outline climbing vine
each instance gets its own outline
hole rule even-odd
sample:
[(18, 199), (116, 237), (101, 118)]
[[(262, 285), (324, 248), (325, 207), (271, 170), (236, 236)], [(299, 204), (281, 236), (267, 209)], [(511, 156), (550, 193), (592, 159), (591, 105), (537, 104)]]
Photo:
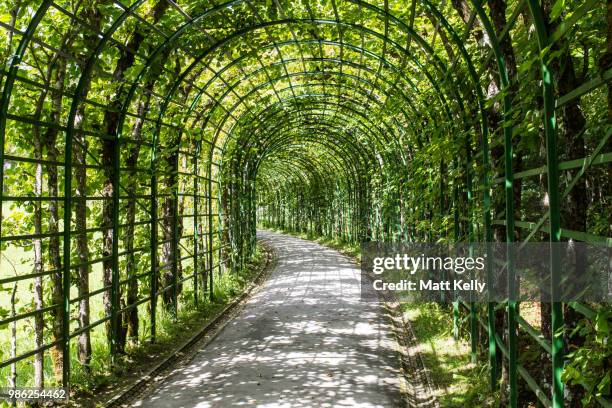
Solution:
[[(609, 2), (566, 0), (379, 0), (237, 0), (222, 2), (203, 0), (8, 0), (0, 3), (0, 342), (0, 374), (9, 387), (85, 383), (116, 369), (120, 360), (158, 335), (160, 322), (214, 301), (217, 282), (243, 268), (256, 251), (256, 228), (273, 227), (357, 243), (365, 241), (418, 242), (552, 242), (570, 240), (611, 245), (612, 232), (612, 192), (610, 186), (612, 96), (612, 11)], [(455, 313), (468, 312), (470, 325), (462, 334), (474, 339), (472, 353), (490, 368), (492, 389), (501, 389), (503, 405), (542, 403), (546, 406), (610, 404), (609, 306), (537, 302), (533, 319), (521, 318), (519, 304), (508, 302), (481, 306), (455, 305)], [(528, 354), (527, 348), (543, 346), (551, 352)]]

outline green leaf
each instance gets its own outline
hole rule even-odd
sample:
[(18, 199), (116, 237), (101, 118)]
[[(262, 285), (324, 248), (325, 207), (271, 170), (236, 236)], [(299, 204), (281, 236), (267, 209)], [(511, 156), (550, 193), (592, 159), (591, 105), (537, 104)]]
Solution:
[(551, 10), (551, 16), (550, 14), (551, 21), (553, 21), (557, 19), (561, 14), (565, 7), (565, 0), (557, 0), (553, 6)]

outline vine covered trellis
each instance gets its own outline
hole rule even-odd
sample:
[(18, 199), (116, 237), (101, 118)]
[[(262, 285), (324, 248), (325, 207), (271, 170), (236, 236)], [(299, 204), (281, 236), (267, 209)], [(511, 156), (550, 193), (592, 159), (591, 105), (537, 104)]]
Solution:
[[(160, 320), (214, 299), (217, 280), (244, 265), (254, 252), (257, 223), (351, 241), (518, 242), (574, 240), (612, 245), (610, 180), (612, 99), (612, 8), (609, 1), (537, 0), (264, 0), (199, 1), (147, 0), (11, 0), (0, 3), (0, 101), (0, 338), (3, 343), (0, 371), (14, 386), (64, 384), (106, 370), (105, 363), (143, 341), (155, 341)], [(456, 330), (465, 314), (474, 358), (486, 358), (493, 392), (501, 388), (504, 402), (513, 407), (526, 397), (550, 407), (610, 404), (609, 306), (555, 302), (538, 304), (540, 320), (537, 328), (520, 314), (518, 302), (454, 305)], [(538, 347), (538, 373), (521, 363), (525, 341)], [(550, 270), (551, 292), (559, 289), (555, 262)], [(511, 265), (506, 279), (515, 280)]]

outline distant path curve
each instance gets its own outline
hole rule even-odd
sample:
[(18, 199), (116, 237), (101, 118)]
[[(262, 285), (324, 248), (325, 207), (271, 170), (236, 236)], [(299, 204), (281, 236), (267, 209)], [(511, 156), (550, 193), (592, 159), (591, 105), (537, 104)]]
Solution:
[(379, 304), (360, 301), (360, 270), (354, 263), (336, 251), (306, 240), (260, 230), (257, 237), (277, 250), (277, 263), (269, 278), (238, 314), (211, 343), (201, 350), (185, 365), (178, 368), (150, 394), (135, 404), (146, 408), (215, 407), (241, 406), (254, 407), (405, 407), (400, 357), (392, 329)]

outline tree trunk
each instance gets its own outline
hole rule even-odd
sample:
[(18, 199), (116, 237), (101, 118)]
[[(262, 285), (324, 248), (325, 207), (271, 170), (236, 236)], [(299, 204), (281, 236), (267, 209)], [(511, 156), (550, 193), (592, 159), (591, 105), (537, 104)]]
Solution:
[[(165, 194), (167, 194), (163, 201), (162, 208), (162, 234), (164, 242), (162, 246), (161, 270), (163, 270), (163, 287), (165, 289), (173, 285), (174, 279), (174, 266), (175, 255), (174, 251), (175, 229), (175, 199), (173, 191), (175, 185), (177, 181), (176, 176), (178, 157), (176, 150), (178, 150), (177, 142), (172, 141), (169, 146), (165, 147), (169, 152), (164, 157), (164, 168), (171, 172), (164, 177)], [(163, 301), (167, 310), (171, 310), (174, 306), (174, 293), (179, 288), (173, 288), (170, 290), (165, 290), (163, 296)], [(178, 253), (175, 258), (178, 259)]]
[[(11, 358), (17, 358), (17, 319), (11, 323), (10, 355)], [(18, 287), (18, 282), (14, 281), (11, 293), (11, 317), (15, 317), (17, 315), (16, 311), (15, 302), (16, 295)], [(11, 366), (11, 373), (8, 379), (9, 384), (10, 388), (16, 388), (17, 384), (17, 364), (13, 363)]]
[[(49, 262), (52, 270), (51, 279), (52, 286), (51, 303), (58, 306), (51, 310), (53, 341), (59, 341), (63, 338), (62, 329), (64, 313), (63, 304), (62, 259), (60, 253), (59, 220), (60, 218), (58, 201), (49, 200), (49, 211), (48, 232), (52, 235), (49, 239)], [(66, 59), (62, 56), (58, 56), (53, 89), (51, 90), (52, 100), (52, 106), (49, 118), (49, 123), (60, 124), (63, 101), (64, 81), (66, 70)], [(47, 159), (51, 162), (57, 162), (59, 154), (56, 145), (58, 133), (58, 129), (51, 126), (46, 129), (44, 138), (47, 151)], [(55, 197), (59, 196), (57, 165), (50, 164), (46, 166), (47, 178), (47, 187), (49, 196)], [(62, 347), (60, 343), (51, 349), (54, 373), (57, 380), (61, 380), (63, 362)]]
[[(134, 252), (134, 239), (135, 229), (134, 224), (136, 220), (136, 198), (129, 198), (126, 207), (126, 226), (124, 238), (124, 245), (127, 251), (126, 260), (126, 274), (128, 278), (127, 292), (126, 297), (128, 306), (136, 303), (138, 296), (138, 281), (136, 277), (138, 271)], [(127, 187), (127, 192), (128, 196), (134, 196), (136, 193), (136, 181), (138, 173), (136, 170), (141, 147), (139, 143), (142, 139), (142, 130), (145, 117), (150, 105), (150, 93), (143, 93), (138, 103), (137, 112), (138, 117), (132, 129), (131, 136), (132, 140), (136, 142), (132, 146), (126, 161), (126, 165), (130, 182)], [(128, 330), (127, 336), (133, 344), (137, 343), (139, 323), (138, 316), (138, 309), (134, 307), (127, 312), (126, 315)], [(145, 88), (148, 91), (152, 90), (153, 82), (149, 82)]]
[[(90, 257), (88, 236), (86, 232), (87, 226), (87, 173), (86, 169), (88, 150), (88, 142), (82, 129), (85, 121), (85, 103), (81, 103), (77, 109), (74, 122), (73, 155), (74, 165), (74, 173), (76, 181), (74, 210), (75, 214), (76, 246), (79, 265), (77, 269), (77, 288), (79, 297), (83, 297), (79, 302), (78, 320), (80, 329), (89, 326), (90, 322), (89, 281), (90, 267), (87, 263)], [(86, 49), (94, 49), (100, 39), (92, 32), (97, 32), (100, 28), (102, 16), (98, 8), (98, 2), (84, 7), (81, 18), (87, 21), (92, 31), (87, 33), (84, 38)], [(79, 360), (85, 369), (89, 370), (92, 350), (89, 330), (84, 330), (77, 339)], [(81, 96), (82, 99), (86, 99), (90, 89), (90, 77), (84, 84)], [(77, 55), (80, 50), (74, 50)], [(104, 294), (106, 299), (108, 290)], [(105, 287), (107, 282), (103, 279)]]
[[(115, 210), (113, 197), (121, 192), (115, 190), (115, 151), (120, 148), (119, 143), (116, 139), (103, 141), (100, 153), (104, 170), (105, 178), (102, 193), (104, 197), (102, 213), (103, 243), (103, 253), (105, 257), (113, 256), (114, 236), (114, 219), (113, 214)], [(111, 333), (113, 324), (110, 322), (106, 325), (108, 338), (116, 337), (116, 351), (122, 354), (125, 350), (126, 341), (129, 331), (131, 337), (137, 339), (138, 335), (138, 324), (137, 309), (133, 308), (126, 312), (118, 314), (115, 329), (116, 333)], [(117, 83), (123, 81), (126, 71), (134, 65), (135, 58), (146, 36), (145, 32), (135, 30), (132, 34), (115, 67), (113, 77)], [(102, 128), (107, 135), (117, 136), (120, 114), (124, 92), (124, 86), (120, 85), (108, 104), (109, 108), (104, 113), (103, 124)], [(137, 301), (137, 283), (134, 277), (134, 254), (130, 253), (127, 257), (128, 269), (127, 276), (133, 278), (128, 281), (128, 294), (127, 305), (131, 305)], [(113, 258), (103, 260), (103, 280), (112, 285), (113, 263)], [(159, 20), (169, 5), (166, 1), (159, 1), (153, 9), (153, 23)], [(133, 224), (135, 217), (135, 201), (128, 198), (128, 219), (128, 223)], [(133, 250), (134, 227), (130, 224), (126, 240), (132, 247), (127, 250)], [(142, 126), (142, 119), (138, 118), (133, 130), (139, 139)], [(117, 304), (126, 304), (119, 286), (116, 300)], [(105, 302), (106, 308), (110, 314), (112, 302), (109, 295)], [(137, 162), (140, 146), (136, 146), (136, 152), (131, 151), (130, 154)], [(127, 187), (128, 191), (134, 191), (136, 183), (130, 182)], [(136, 174), (132, 168), (129, 172), (130, 180), (134, 179)], [(147, 109), (150, 95), (143, 95)]]
[[(41, 72), (41, 75), (44, 79), (44, 87), (37, 100), (34, 117), (37, 121), (41, 119), (45, 100), (47, 96), (53, 72), (53, 61), (48, 61), (48, 66), (45, 72)], [(43, 256), (42, 239), (38, 237), (32, 240), (34, 256), (34, 272), (38, 274), (44, 273), (44, 261)], [(44, 386), (44, 351), (34, 355), (34, 386), (41, 388)], [(44, 343), (44, 314), (40, 312), (35, 315), (34, 322), (34, 339), (36, 348), (41, 348)], [(34, 156), (36, 160), (42, 160), (44, 142), (42, 138), (40, 126), (34, 125), (32, 129), (33, 142), (34, 146)], [(43, 290), (43, 276), (37, 276), (34, 280), (34, 298), (35, 310), (39, 311), (43, 309), (44, 305)], [(34, 229), (34, 233), (37, 237), (43, 233), (42, 223), (42, 201), (34, 202), (34, 212), (33, 217)], [(43, 166), (40, 162), (35, 164), (35, 178), (34, 193), (36, 197), (42, 197), (43, 193)], [(36, 56), (34, 50), (32, 55)]]
[[(76, 182), (75, 197), (75, 219), (76, 243), (79, 265), (77, 269), (77, 281), (78, 297), (85, 297), (79, 301), (78, 320), (80, 329), (90, 324), (90, 311), (88, 293), (89, 295), (89, 274), (90, 268), (88, 264), (89, 258), (88, 236), (86, 232), (87, 226), (87, 188), (86, 159), (88, 147), (88, 143), (82, 131), (77, 131), (74, 137), (73, 156)], [(78, 346), (78, 354), (79, 360), (86, 370), (89, 370), (89, 366), (91, 358), (91, 343), (89, 330), (86, 330), (79, 335), (77, 342)], [(84, 116), (84, 107), (82, 104), (77, 111), (75, 122), (75, 129), (81, 129)]]
[[(116, 149), (120, 149), (119, 142), (115, 139), (103, 141), (100, 153), (105, 176), (102, 193), (104, 199), (102, 213), (103, 243), (103, 251), (104, 257), (109, 257), (103, 263), (103, 279), (108, 285), (112, 284), (113, 267), (114, 225), (114, 217), (115, 207), (114, 196), (121, 193), (115, 190), (114, 180), (115, 174)], [(131, 50), (137, 51), (144, 37), (141, 33), (135, 32), (128, 44), (129, 51), (124, 51), (122, 56), (117, 63), (113, 77), (118, 82), (123, 79), (125, 71), (133, 65), (135, 56)], [(121, 106), (121, 97), (123, 93), (123, 86), (120, 86), (109, 105), (109, 109), (105, 111), (103, 129), (107, 135), (117, 136), (117, 129)], [(113, 325), (110, 321), (106, 326), (108, 339), (116, 338), (116, 352), (124, 353), (127, 334), (126, 325), (123, 321), (124, 313), (119, 313), (116, 318), (114, 333), (112, 333)], [(113, 300), (109, 297), (105, 303), (109, 314), (111, 313)], [(118, 305), (123, 301), (120, 286), (115, 301)], [(134, 188), (133, 183), (128, 183)]]
[[(44, 384), (44, 351), (34, 355), (34, 386), (42, 388)], [(41, 275), (44, 271), (44, 264), (41, 238), (33, 238), (34, 264), (34, 272)], [(34, 339), (36, 348), (42, 348), (44, 341), (43, 337), (44, 323), (44, 315), (40, 312), (35, 315), (34, 324)], [(43, 309), (44, 305), (43, 294), (43, 276), (37, 276), (34, 281), (34, 296), (35, 310), (39, 311)], [(35, 180), (34, 193), (36, 197), (42, 197), (43, 187), (43, 179), (42, 164), (37, 163), (35, 169)], [(42, 160), (42, 151), (43, 149), (39, 126), (34, 126), (33, 131), (34, 153), (35, 159)], [(42, 203), (39, 201), (35, 203), (34, 214), (34, 234), (38, 236), (42, 233)], [(47, 92), (45, 91), (40, 96), (36, 111), (36, 117), (40, 118), (43, 103)]]
[[(138, 171), (136, 170), (141, 146), (139, 142), (143, 140), (142, 131), (146, 116), (149, 110), (151, 98), (151, 93), (160, 74), (164, 62), (168, 56), (168, 52), (164, 52), (161, 57), (152, 67), (152, 74), (146, 83), (137, 106), (137, 117), (131, 133), (131, 138), (135, 142), (129, 150), (128, 156), (126, 160), (129, 182), (126, 188), (128, 196), (134, 196), (136, 192), (137, 179)], [(138, 296), (138, 281), (136, 278), (138, 271), (135, 254), (132, 252), (134, 248), (135, 229), (134, 224), (136, 220), (136, 199), (128, 199), (126, 206), (126, 225), (125, 234), (123, 238), (125, 247), (127, 251), (126, 260), (126, 274), (129, 280), (128, 282), (126, 298), (128, 306), (136, 303)], [(138, 340), (139, 318), (138, 320), (138, 309), (134, 307), (127, 311), (125, 317), (127, 321), (127, 332), (126, 336), (134, 343)], [(162, 16), (155, 14), (154, 20), (157, 20)], [(162, 1), (157, 5), (164, 4), (167, 8), (167, 2)]]

